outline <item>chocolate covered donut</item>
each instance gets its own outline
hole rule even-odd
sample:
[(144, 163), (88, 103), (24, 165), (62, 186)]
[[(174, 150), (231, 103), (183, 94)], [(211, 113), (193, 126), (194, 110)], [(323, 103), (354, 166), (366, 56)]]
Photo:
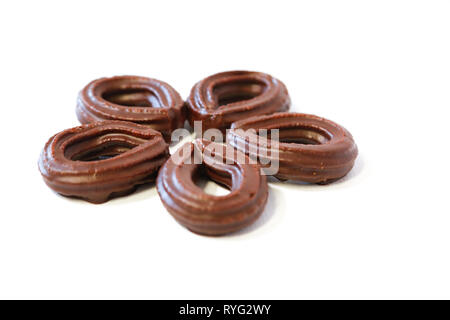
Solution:
[(290, 99), (285, 85), (279, 80), (265, 73), (244, 71), (230, 71), (212, 75), (198, 82), (192, 89), (187, 102), (189, 123), (193, 126), (194, 121), (202, 121), (203, 130), (214, 128), (220, 129), (224, 132), (235, 121), (252, 116), (270, 114), (288, 110), (290, 105)]
[(183, 127), (185, 119), (184, 103), (177, 91), (166, 83), (158, 80), (144, 77), (132, 76), (117, 76), (115, 77), (97, 79), (88, 84), (79, 94), (76, 111), (79, 121), (84, 124), (104, 120), (120, 120), (129, 121), (149, 126), (151, 128), (160, 131), (166, 140), (169, 140), (171, 132), (177, 128)]
[(159, 168), (166, 161), (169, 156), (168, 146), (160, 133), (148, 127), (129, 122), (117, 121), (104, 121), (81, 126), (65, 130), (51, 137), (44, 147), (38, 163), (40, 171), (47, 185), (55, 191), (63, 195), (81, 198), (94, 203), (102, 203), (113, 197), (128, 194), (134, 191), (137, 185), (147, 183), (155, 180)]
[[(254, 222), (261, 214), (267, 201), (268, 189), (266, 177), (260, 175), (260, 169), (258, 165), (249, 163), (248, 159), (244, 154), (245, 161), (238, 162), (240, 158), (227, 155), (223, 145), (203, 140), (195, 140), (194, 143), (188, 143), (183, 146), (162, 166), (157, 179), (157, 189), (160, 197), (165, 207), (178, 222), (193, 232), (205, 235), (221, 235), (236, 231)], [(213, 180), (230, 188), (230, 194), (219, 196), (207, 194), (194, 183), (195, 177), (200, 174), (206, 174)], [(195, 164), (194, 159), (195, 154), (202, 155), (201, 164)], [(217, 157), (217, 151), (209, 152), (211, 147), (216, 150), (222, 150), (222, 156)], [(226, 164), (227, 159), (230, 164)]]
[[(275, 176), (282, 180), (295, 180), (321, 184), (327, 184), (345, 176), (352, 168), (358, 152), (357, 147), (350, 133), (343, 127), (329, 120), (312, 115), (297, 113), (279, 113), (271, 115), (258, 116), (235, 122), (228, 133), (227, 142), (240, 151), (255, 157), (259, 156), (259, 161), (267, 164), (268, 160), (272, 160), (279, 155), (279, 169)], [(279, 129), (279, 154), (269, 152), (271, 146), (276, 146), (276, 141), (266, 140), (256, 137), (257, 133), (251, 132), (243, 133), (248, 129)]]

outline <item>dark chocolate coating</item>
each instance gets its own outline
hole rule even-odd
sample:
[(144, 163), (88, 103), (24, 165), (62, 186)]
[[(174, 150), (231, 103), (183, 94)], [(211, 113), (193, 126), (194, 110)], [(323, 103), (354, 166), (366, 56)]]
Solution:
[(188, 115), (188, 119), (192, 127), (194, 121), (202, 121), (204, 131), (213, 127), (224, 131), (235, 121), (249, 117), (258, 115), (271, 114), (275, 112), (288, 111), (290, 104), (290, 99), (285, 85), (279, 80), (265, 73), (245, 71), (230, 71), (212, 75), (198, 82), (192, 89), (189, 97), (187, 101)]
[[(211, 164), (203, 161), (203, 164), (194, 164), (193, 160), (190, 164), (178, 164), (173, 160), (173, 156), (162, 166), (157, 179), (157, 189), (164, 206), (179, 223), (195, 233), (206, 235), (222, 235), (239, 230), (253, 223), (261, 214), (267, 201), (268, 193), (267, 177), (260, 175), (260, 167), (256, 164), (249, 164), (247, 156), (245, 164), (234, 161), (232, 164), (228, 164), (222, 159)], [(211, 179), (230, 188), (230, 193), (223, 196), (218, 196), (207, 194), (193, 182), (195, 175), (200, 174), (202, 168)], [(194, 151), (201, 152), (211, 143), (218, 148), (225, 148), (223, 145), (199, 139), (189, 143), (177, 150), (179, 154), (186, 146), (190, 151), (181, 155), (184, 159), (193, 157)], [(207, 151), (203, 156), (203, 160), (211, 156)], [(228, 157), (224, 151), (225, 159)]]
[[(254, 117), (233, 123), (232, 128), (228, 131), (227, 141), (234, 147), (243, 152), (256, 156), (259, 150), (266, 148), (262, 142), (253, 143), (254, 139), (246, 138), (238, 129), (279, 129), (279, 172), (274, 176), (282, 180), (294, 180), (322, 184), (327, 184), (343, 177), (351, 170), (358, 153), (357, 147), (351, 134), (343, 127), (329, 120), (313, 115), (297, 113), (279, 113), (271, 115)], [(271, 146), (273, 142), (269, 139), (267, 146)], [(266, 159), (270, 159), (271, 156), (269, 152)]]
[(94, 203), (102, 203), (113, 197), (128, 194), (134, 191), (136, 186), (155, 180), (159, 168), (169, 157), (168, 146), (160, 133), (148, 127), (129, 122), (117, 121), (102, 121), (65, 130), (51, 137), (44, 147), (39, 160), (39, 169), (47, 185), (55, 191), (63, 195), (81, 198)]
[(114, 77), (97, 79), (88, 84), (79, 94), (76, 111), (79, 121), (84, 124), (104, 120), (118, 120), (129, 121), (149, 126), (151, 128), (160, 131), (166, 140), (169, 140), (171, 132), (177, 128), (183, 127), (185, 119), (185, 113), (184, 102), (176, 90), (166, 83), (159, 80), (144, 77), (132, 76), (118, 76)]

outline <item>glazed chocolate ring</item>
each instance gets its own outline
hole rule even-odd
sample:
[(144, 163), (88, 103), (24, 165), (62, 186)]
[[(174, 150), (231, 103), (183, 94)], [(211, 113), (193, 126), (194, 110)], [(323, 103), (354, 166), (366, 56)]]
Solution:
[(51, 137), (44, 147), (38, 163), (40, 171), (47, 185), (55, 191), (63, 195), (81, 198), (93, 203), (102, 203), (113, 197), (125, 195), (134, 191), (137, 186), (155, 180), (159, 168), (166, 161), (169, 156), (168, 146), (159, 132), (144, 126), (129, 122), (117, 121), (104, 121), (81, 126), (65, 130)]
[(192, 127), (195, 121), (202, 121), (203, 130), (214, 128), (220, 129), (223, 133), (233, 122), (252, 116), (270, 114), (288, 110), (290, 105), (290, 99), (285, 85), (279, 80), (265, 73), (244, 71), (230, 71), (212, 75), (195, 84), (187, 101), (188, 113), (188, 119)]
[[(281, 180), (295, 180), (321, 184), (326, 184), (342, 178), (350, 171), (354, 164), (358, 151), (352, 136), (346, 129), (335, 123), (326, 119), (312, 115), (297, 113), (279, 113), (271, 115), (254, 117), (236, 122), (232, 126), (228, 133), (227, 140), (232, 146), (245, 153), (257, 158), (266, 168), (269, 161), (277, 160), (273, 157), (279, 156), (279, 171), (273, 175)], [(270, 139), (270, 133), (267, 139), (263, 139), (254, 132), (244, 132), (249, 129), (279, 129), (279, 153), (270, 153), (271, 146), (276, 147), (276, 142)]]
[[(178, 149), (162, 167), (157, 178), (157, 189), (164, 206), (179, 223), (195, 233), (206, 235), (221, 235), (236, 231), (253, 223), (262, 213), (268, 197), (268, 187), (266, 177), (261, 175), (259, 165), (250, 163), (245, 155), (241, 154), (245, 161), (237, 162), (242, 158), (226, 155), (226, 146), (204, 140), (195, 140), (194, 143), (188, 143)], [(218, 183), (223, 185), (230, 189), (230, 193), (223, 196), (218, 196), (207, 194), (195, 184), (194, 179), (201, 174), (205, 174)], [(223, 157), (214, 153), (218, 151), (206, 152), (211, 147), (216, 150), (222, 150)], [(195, 153), (203, 155), (198, 164), (194, 162)]]
[(177, 128), (183, 127), (185, 119), (184, 103), (177, 91), (166, 83), (158, 80), (144, 77), (130, 76), (117, 76), (110, 78), (103, 78), (95, 80), (88, 84), (79, 94), (76, 111), (79, 121), (84, 124), (94, 122), (106, 120), (118, 120), (129, 121), (149, 126), (151, 128), (160, 131), (166, 139), (169, 139), (172, 131)]

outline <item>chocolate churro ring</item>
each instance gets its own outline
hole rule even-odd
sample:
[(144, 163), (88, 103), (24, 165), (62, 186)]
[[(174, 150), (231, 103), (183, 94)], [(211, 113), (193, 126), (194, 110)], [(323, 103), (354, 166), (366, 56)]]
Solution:
[(151, 128), (160, 131), (166, 140), (168, 140), (172, 131), (177, 128), (183, 127), (185, 119), (184, 103), (177, 91), (166, 83), (158, 80), (144, 77), (132, 76), (118, 76), (114, 77), (97, 79), (88, 84), (79, 94), (76, 111), (79, 121), (84, 124), (98, 121), (109, 120), (118, 120), (129, 121), (149, 126)]
[(40, 171), (47, 185), (55, 191), (63, 195), (81, 198), (94, 203), (102, 203), (113, 197), (124, 195), (133, 192), (137, 186), (155, 180), (158, 170), (169, 156), (168, 146), (160, 133), (148, 127), (129, 122), (117, 121), (104, 121), (81, 126), (65, 130), (51, 137), (44, 147), (38, 163)]
[[(226, 146), (204, 140), (195, 140), (194, 143), (188, 143), (183, 146), (162, 166), (157, 179), (157, 190), (164, 205), (169, 212), (179, 223), (195, 233), (207, 235), (221, 235), (236, 231), (253, 223), (262, 213), (268, 197), (268, 186), (265, 176), (260, 175), (260, 167), (256, 164), (249, 164), (249, 160), (245, 155), (241, 154), (245, 161), (237, 162), (238, 158), (226, 155)], [(207, 194), (192, 181), (197, 174), (201, 173), (202, 167), (207, 175), (213, 180), (230, 188), (230, 193), (223, 196), (218, 196)], [(194, 160), (195, 154), (199, 155), (203, 154), (202, 164), (195, 164)], [(207, 152), (211, 147), (222, 152), (223, 157), (214, 158), (218, 151)]]
[(212, 75), (198, 82), (192, 89), (187, 102), (189, 123), (193, 126), (194, 121), (202, 121), (203, 129), (217, 128), (225, 132), (225, 129), (229, 128), (233, 122), (252, 116), (270, 114), (275, 112), (288, 111), (290, 104), (290, 99), (285, 85), (279, 80), (265, 73), (244, 71), (230, 71)]
[(295, 180), (321, 184), (327, 184), (343, 177), (350, 171), (354, 164), (358, 151), (352, 136), (345, 128), (329, 120), (312, 115), (297, 113), (279, 113), (271, 115), (254, 117), (233, 123), (232, 127), (227, 136), (229, 144), (241, 151), (254, 157), (259, 156), (258, 160), (266, 164), (278, 155), (270, 152), (271, 145), (276, 147), (276, 142), (272, 140), (262, 139), (254, 132), (242, 132), (249, 129), (279, 129), (279, 171), (273, 175), (281, 180)]

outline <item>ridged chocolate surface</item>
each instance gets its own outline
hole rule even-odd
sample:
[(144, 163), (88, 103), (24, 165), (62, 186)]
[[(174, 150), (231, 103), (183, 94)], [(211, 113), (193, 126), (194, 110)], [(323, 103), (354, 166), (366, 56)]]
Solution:
[[(227, 165), (224, 160), (213, 161), (209, 153), (205, 152), (203, 156), (203, 164), (177, 164), (174, 160), (174, 155), (164, 164), (159, 173), (157, 180), (157, 189), (160, 197), (165, 207), (178, 222), (193, 232), (206, 235), (221, 235), (236, 231), (253, 223), (261, 214), (267, 201), (268, 189), (266, 177), (260, 175), (260, 166), (247, 162), (243, 163), (233, 162)], [(194, 183), (195, 175), (202, 173), (201, 168), (213, 180), (230, 188), (230, 194), (222, 196), (211, 195), (206, 193)], [(189, 143), (177, 150), (179, 154), (184, 149), (190, 151), (181, 153), (183, 160), (193, 157), (194, 152), (203, 152), (210, 143), (216, 148), (224, 148), (223, 145), (201, 140), (195, 140), (194, 143)], [(210, 161), (205, 161), (208, 156)]]
[(166, 139), (169, 139), (172, 131), (177, 128), (183, 127), (185, 119), (185, 114), (184, 103), (177, 91), (166, 83), (158, 80), (144, 77), (132, 76), (117, 76), (115, 77), (97, 79), (88, 84), (79, 94), (76, 111), (79, 121), (84, 124), (104, 120), (120, 120), (129, 121), (145, 125), (161, 132)]
[(113, 197), (127, 194), (133, 192), (136, 186), (155, 180), (159, 168), (166, 161), (169, 156), (168, 146), (162, 137), (161, 133), (147, 127), (129, 122), (117, 121), (104, 121), (81, 126), (65, 130), (51, 137), (44, 147), (38, 163), (40, 171), (47, 185), (55, 191), (63, 195), (81, 198), (94, 203), (102, 203)]
[(192, 89), (189, 97), (187, 101), (188, 113), (188, 119), (192, 127), (194, 121), (202, 120), (203, 130), (214, 128), (220, 129), (224, 132), (235, 121), (249, 117), (258, 115), (271, 114), (275, 112), (288, 111), (290, 104), (290, 99), (285, 85), (279, 80), (265, 73), (245, 71), (230, 71), (212, 75), (198, 82)]
[(295, 113), (278, 113), (271, 115), (254, 117), (236, 122), (232, 126), (228, 133), (228, 143), (239, 150), (255, 156), (259, 154), (267, 155), (264, 159), (270, 159), (277, 154), (268, 153), (269, 147), (275, 143), (271, 140), (265, 141), (261, 140), (255, 143), (255, 135), (251, 134), (247, 136), (237, 129), (257, 129), (279, 129), (279, 171), (275, 176), (282, 180), (295, 180), (323, 184), (327, 184), (345, 176), (352, 168), (358, 153), (357, 147), (352, 136), (346, 129), (331, 121), (314, 115)]

